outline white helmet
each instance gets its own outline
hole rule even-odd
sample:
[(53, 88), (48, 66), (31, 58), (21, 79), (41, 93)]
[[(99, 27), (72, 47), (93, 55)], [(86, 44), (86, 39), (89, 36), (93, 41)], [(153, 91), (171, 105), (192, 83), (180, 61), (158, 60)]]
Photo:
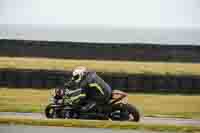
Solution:
[(79, 83), (82, 79), (83, 77), (86, 73), (87, 69), (85, 67), (81, 66), (76, 68), (75, 68), (72, 73), (72, 80), (76, 82), (77, 83)]

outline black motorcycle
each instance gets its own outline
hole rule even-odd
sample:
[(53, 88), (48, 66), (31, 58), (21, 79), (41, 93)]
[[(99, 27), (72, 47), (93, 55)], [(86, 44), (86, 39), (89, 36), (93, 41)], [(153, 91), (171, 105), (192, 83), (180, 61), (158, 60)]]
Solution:
[(52, 98), (51, 102), (45, 109), (45, 114), (47, 118), (51, 118), (72, 119), (88, 119), (105, 120), (112, 119), (110, 120), (127, 121), (133, 121), (138, 122), (140, 119), (140, 114), (137, 108), (134, 106), (128, 103), (128, 94), (124, 92), (118, 90), (114, 90), (112, 93), (112, 97), (108, 103), (102, 104), (97, 105), (87, 112), (85, 112), (81, 111), (80, 107), (75, 105), (74, 106), (71, 100), (70, 101), (70, 96), (66, 96), (66, 93), (70, 92), (68, 88), (55, 88), (55, 92)]

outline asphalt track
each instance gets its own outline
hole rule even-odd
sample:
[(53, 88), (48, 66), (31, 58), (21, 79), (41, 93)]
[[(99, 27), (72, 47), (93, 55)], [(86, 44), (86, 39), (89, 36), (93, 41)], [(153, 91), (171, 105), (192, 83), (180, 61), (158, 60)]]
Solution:
[[(16, 125), (0, 125), (0, 133), (161, 133), (159, 132), (144, 131), (130, 130), (122, 130), (112, 129), (88, 128), (81, 128), (63, 127), (58, 127), (40, 126), (34, 126)], [(169, 132), (165, 132), (163, 133), (167, 133)], [(170, 133), (172, 133), (171, 131)]]
[[(174, 118), (169, 118), (147, 117), (142, 117), (140, 123), (149, 124), (162, 124), (179, 125), (195, 125), (199, 126), (200, 124), (200, 119), (190, 119)], [(44, 115), (45, 114), (39, 113), (24, 113), (8, 112), (0, 112), (0, 117), (7, 117), (5, 116), (14, 117), (21, 117), (37, 119), (46, 119)]]

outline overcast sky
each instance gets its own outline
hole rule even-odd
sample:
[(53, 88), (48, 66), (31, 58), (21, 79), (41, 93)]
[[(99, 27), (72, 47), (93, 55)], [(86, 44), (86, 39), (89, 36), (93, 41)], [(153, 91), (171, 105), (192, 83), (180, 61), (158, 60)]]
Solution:
[(200, 44), (200, 0), (56, 0), (0, 0), (0, 38), (7, 38), (31, 39), (46, 40), (75, 41), (108, 42), (140, 42), (182, 44)]

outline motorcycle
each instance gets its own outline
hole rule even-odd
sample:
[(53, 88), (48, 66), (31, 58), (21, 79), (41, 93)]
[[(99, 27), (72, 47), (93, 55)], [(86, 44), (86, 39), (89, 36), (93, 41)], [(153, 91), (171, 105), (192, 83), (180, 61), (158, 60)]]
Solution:
[(53, 119), (57, 118), (66, 119), (90, 119), (103, 120), (124, 121), (130, 121), (139, 122), (140, 118), (140, 114), (138, 110), (135, 106), (128, 103), (128, 94), (122, 91), (118, 90), (113, 90), (112, 92), (112, 96), (109, 102), (103, 104), (97, 105), (87, 112), (82, 112), (80, 108), (80, 107), (75, 106), (70, 99), (70, 95), (66, 97), (67, 93), (69, 93), (70, 88), (55, 88), (55, 93), (52, 95), (50, 104), (47, 105), (45, 109), (45, 117)]

